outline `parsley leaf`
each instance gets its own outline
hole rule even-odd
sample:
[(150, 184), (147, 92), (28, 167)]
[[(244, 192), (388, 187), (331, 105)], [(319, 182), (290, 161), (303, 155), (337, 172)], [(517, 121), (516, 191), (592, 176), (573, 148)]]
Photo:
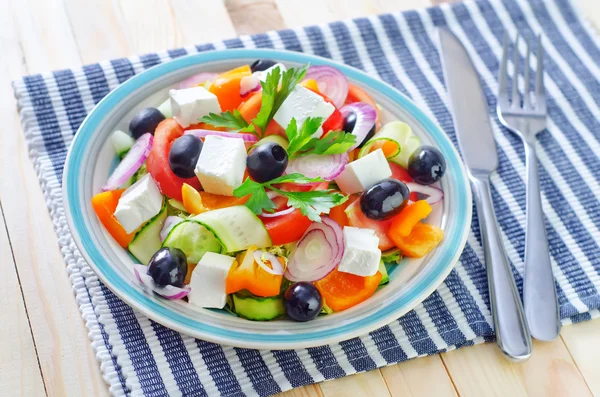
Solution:
[(321, 138), (314, 138), (313, 135), (321, 126), (322, 118), (318, 117), (314, 118), (307, 118), (299, 130), (295, 119), (293, 117), (285, 132), (289, 142), (289, 146), (287, 150), (289, 158), (292, 158), (312, 154), (325, 155), (346, 153), (356, 142), (356, 137), (352, 134), (341, 131), (331, 131)]
[(262, 90), (262, 101), (260, 109), (256, 117), (251, 122), (264, 134), (266, 127), (272, 118), (275, 112), (273, 111), (274, 103), (281, 75), (279, 66), (277, 67), (268, 74), (264, 82), (261, 82)]
[(288, 198), (288, 204), (293, 207), (300, 209), (303, 214), (313, 221), (320, 222), (320, 214), (327, 211), (331, 208), (341, 204), (347, 200), (346, 196), (333, 190), (300, 192), (289, 192), (273, 187), (274, 184), (289, 182), (301, 184), (319, 182), (323, 182), (322, 178), (309, 178), (297, 173), (285, 175), (262, 184), (247, 178), (242, 185), (235, 189), (233, 193), (236, 197), (251, 196), (245, 205), (252, 210), (255, 214), (259, 214), (264, 211), (271, 212), (276, 208), (275, 203), (267, 196), (265, 188), (268, 188)]
[(227, 111), (220, 114), (211, 113), (207, 116), (202, 117), (199, 121), (217, 127), (223, 127), (227, 128), (231, 130), (241, 130), (247, 128), (249, 125), (244, 119), (239, 111), (236, 108), (233, 112)]

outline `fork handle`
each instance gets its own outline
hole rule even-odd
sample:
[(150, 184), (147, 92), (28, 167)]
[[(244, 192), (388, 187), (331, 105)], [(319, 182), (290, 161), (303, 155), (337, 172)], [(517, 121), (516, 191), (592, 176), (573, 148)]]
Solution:
[(558, 302), (550, 258), (540, 194), (538, 163), (535, 148), (535, 142), (525, 142), (527, 177), (527, 200), (525, 262), (524, 279), (524, 304), (526, 316), (532, 336), (539, 340), (549, 341), (555, 339), (559, 334), (561, 327)]
[(510, 359), (514, 361), (523, 361), (528, 359), (532, 352), (532, 340), (525, 319), (519, 295), (507, 256), (505, 252), (492, 201), (489, 174), (481, 177), (471, 177), (471, 180), (485, 254), (491, 305), (497, 343), (503, 353)]

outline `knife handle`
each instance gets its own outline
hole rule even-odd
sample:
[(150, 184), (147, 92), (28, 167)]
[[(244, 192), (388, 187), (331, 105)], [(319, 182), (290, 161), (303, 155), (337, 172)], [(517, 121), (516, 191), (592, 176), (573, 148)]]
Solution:
[(471, 180), (485, 254), (485, 259), (487, 270), (490, 299), (497, 343), (503, 353), (513, 361), (525, 361), (532, 355), (532, 345), (531, 336), (527, 326), (520, 298), (503, 244), (494, 209), (491, 193), (489, 174), (481, 177), (471, 177)]

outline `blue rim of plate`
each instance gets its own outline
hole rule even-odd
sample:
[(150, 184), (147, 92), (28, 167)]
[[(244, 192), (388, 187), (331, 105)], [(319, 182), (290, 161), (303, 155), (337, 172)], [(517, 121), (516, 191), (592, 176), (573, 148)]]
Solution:
[[(316, 346), (347, 339), (367, 333), (392, 321), (412, 308), (411, 304), (428, 296), (437, 288), (453, 267), (464, 247), (470, 226), (472, 205), (470, 185), (459, 155), (445, 133), (422, 111), (408, 98), (391, 86), (356, 69), (325, 58), (306, 54), (268, 49), (232, 49), (211, 51), (185, 56), (153, 67), (129, 79), (103, 98), (85, 119), (76, 134), (68, 154), (63, 174), (63, 192), (65, 212), (74, 239), (83, 256), (103, 282), (124, 301), (164, 325), (190, 335), (218, 343), (247, 347), (280, 349)], [(417, 283), (413, 283), (404, 294), (391, 303), (358, 320), (324, 330), (299, 334), (276, 334), (262, 335), (214, 326), (182, 315), (160, 305), (131, 284), (130, 280), (122, 278), (112, 267), (93, 243), (92, 235), (85, 222), (80, 199), (81, 181), (78, 164), (83, 163), (87, 145), (97, 126), (113, 108), (135, 91), (165, 74), (204, 63), (227, 60), (237, 58), (276, 58), (282, 61), (328, 65), (338, 68), (350, 79), (358, 82), (384, 95), (411, 114), (422, 126), (444, 154), (448, 168), (453, 170), (447, 183), (454, 184), (457, 194), (452, 200), (457, 203), (454, 214), (458, 218), (445, 233), (445, 251), (438, 254), (435, 266)]]

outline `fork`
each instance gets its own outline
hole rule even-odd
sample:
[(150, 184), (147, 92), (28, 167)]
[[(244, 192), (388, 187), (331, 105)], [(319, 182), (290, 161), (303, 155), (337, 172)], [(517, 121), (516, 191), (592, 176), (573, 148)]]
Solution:
[(526, 49), (522, 103), (518, 88), (519, 76), (519, 33), (515, 41), (513, 58), (512, 91), (511, 98), (509, 98), (507, 65), (509, 56), (508, 45), (508, 34), (504, 35), (502, 62), (499, 74), (499, 84), (497, 110), (498, 117), (504, 126), (522, 139), (525, 147), (527, 179), (526, 200), (526, 239), (523, 289), (525, 314), (532, 336), (538, 340), (549, 341), (557, 337), (561, 328), (558, 303), (550, 258), (540, 194), (538, 163), (536, 152), (536, 135), (546, 128), (547, 105), (544, 83), (543, 56), (544, 52), (540, 35), (537, 39), (537, 64), (535, 80), (535, 92), (530, 92), (530, 61), (531, 53), (529, 43), (526, 43)]

